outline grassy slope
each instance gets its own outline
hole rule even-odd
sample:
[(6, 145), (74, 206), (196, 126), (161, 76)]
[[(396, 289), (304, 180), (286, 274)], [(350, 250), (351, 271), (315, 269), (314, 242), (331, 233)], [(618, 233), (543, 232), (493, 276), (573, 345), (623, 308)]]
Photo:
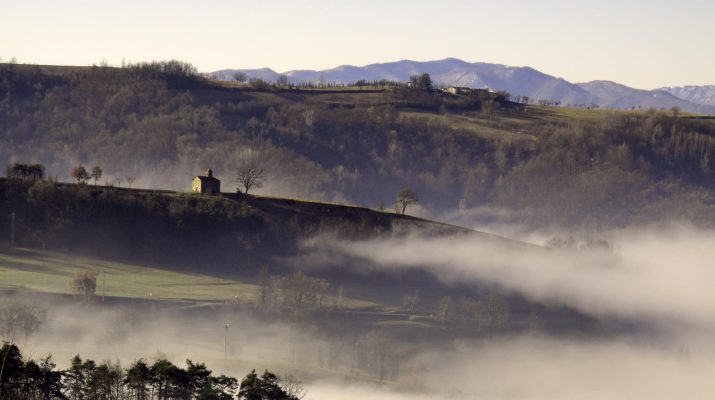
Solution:
[[(41, 292), (57, 294), (70, 294), (68, 282), (75, 272), (88, 269), (100, 272), (97, 282), (97, 294), (101, 295), (103, 283), (105, 279), (105, 295), (109, 297), (200, 302), (253, 301), (258, 290), (256, 285), (235, 280), (223, 279), (197, 273), (178, 272), (147, 266), (130, 264), (85, 257), (81, 257), (55, 252), (48, 252), (43, 256), (41, 250), (0, 246), (0, 289), (17, 289), (22, 288)], [(376, 305), (374, 303), (353, 299), (344, 299), (343, 306), (347, 308), (362, 308)]]
[(43, 257), (42, 252), (35, 249), (0, 247), (0, 285), (5, 288), (23, 287), (28, 289), (51, 293), (69, 294), (68, 281), (77, 270), (89, 269), (100, 272), (97, 291), (100, 294), (104, 272), (106, 279), (105, 295), (116, 297), (154, 298), (171, 300), (224, 301), (238, 295), (240, 299), (253, 298), (256, 289), (254, 285), (197, 274), (182, 273), (149, 267), (101, 260), (92, 258), (77, 257), (66, 254), (49, 252)]

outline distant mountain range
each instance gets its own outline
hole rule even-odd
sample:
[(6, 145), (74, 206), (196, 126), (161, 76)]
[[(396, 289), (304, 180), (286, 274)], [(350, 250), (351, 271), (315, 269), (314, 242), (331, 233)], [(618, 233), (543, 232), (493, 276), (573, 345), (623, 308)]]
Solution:
[(546, 74), (529, 67), (513, 67), (499, 64), (481, 63), (471, 63), (453, 58), (443, 60), (420, 62), (408, 60), (375, 64), (359, 67), (346, 65), (321, 71), (307, 70), (296, 70), (280, 73), (268, 68), (256, 69), (228, 69), (216, 71), (208, 74), (219, 79), (232, 80), (235, 73), (239, 71), (244, 72), (250, 78), (258, 78), (271, 82), (275, 81), (284, 74), (290, 81), (296, 83), (313, 82), (338, 83), (345, 84), (361, 80), (379, 80), (383, 79), (406, 82), (411, 75), (425, 72), (430, 74), (434, 82), (441, 85), (504, 90), (513, 95), (527, 96), (534, 100), (549, 100), (560, 101), (563, 106), (595, 106), (620, 109), (641, 108), (666, 108), (679, 107), (685, 111), (707, 114), (715, 114), (715, 85), (663, 88), (652, 90), (642, 90), (631, 88), (611, 81), (594, 81), (586, 83), (572, 83), (560, 78)]
[(677, 97), (697, 104), (715, 106), (715, 85), (705, 85), (703, 86), (668, 87), (664, 87), (659, 89), (667, 92)]

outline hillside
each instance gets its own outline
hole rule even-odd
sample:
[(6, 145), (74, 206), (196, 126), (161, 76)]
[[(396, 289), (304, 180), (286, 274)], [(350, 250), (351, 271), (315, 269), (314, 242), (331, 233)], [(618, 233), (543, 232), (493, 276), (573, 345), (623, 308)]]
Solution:
[(472, 235), (483, 240), (513, 243), (500, 237), (406, 215), (336, 204), (228, 193), (212, 196), (191, 193), (55, 183), (50, 181), (14, 180), (0, 179), (0, 204), (4, 210), (13, 210), (14, 216), (4, 213), (0, 217), (0, 232), (10, 232), (13, 223), (15, 244), (36, 248), (46, 247), (54, 250), (169, 266), (176, 270), (188, 269), (233, 278), (254, 277), (261, 265), (270, 264), (278, 270), (282, 268), (279, 258), (297, 255), (304, 240), (323, 235), (349, 240), (360, 240), (414, 234), (433, 236)]
[(58, 181), (70, 181), (69, 172), (76, 164), (99, 165), (105, 171), (100, 183), (117, 187), (135, 186), (159, 189), (188, 190), (191, 178), (210, 166), (224, 183), (224, 191), (235, 191), (234, 174), (243, 161), (259, 161), (266, 170), (265, 184), (256, 194), (392, 209), (398, 190), (410, 187), (421, 200), (409, 213), (468, 226), (515, 223), (533, 227), (549, 226), (594, 229), (656, 219), (688, 219), (707, 226), (715, 223), (712, 207), (715, 142), (715, 124), (709, 119), (687, 114), (674, 115), (669, 111), (615, 111), (535, 106), (512, 102), (503, 94), (452, 95), (393, 86), (340, 87), (323, 89), (240, 85), (203, 79), (180, 64), (165, 68), (160, 63), (126, 68), (2, 65), (0, 69), (0, 163), (42, 163), (48, 176)]
[[(0, 232), (12, 231), (15, 243), (0, 244), (0, 297), (15, 293), (42, 293), (65, 296), (63, 301), (69, 301), (69, 281), (77, 271), (97, 270), (97, 295), (105, 295), (113, 302), (134, 304), (134, 300), (169, 302), (170, 307), (217, 305), (257, 306), (264, 268), (279, 282), (299, 270), (324, 281), (323, 305), (362, 313), (346, 317), (356, 323), (372, 324), (375, 320), (401, 321), (411, 316), (425, 317), (425, 308), (418, 312), (390, 314), (404, 306), (404, 296), (420, 291), (420, 300), (429, 311), (445, 293), (487, 295), (492, 288), (455, 287), (418, 268), (391, 271), (378, 269), (369, 261), (344, 257), (323, 260), (318, 267), (304, 243), (312, 241), (341, 240), (348, 242), (405, 238), (463, 238), (506, 249), (540, 249), (521, 242), (415, 217), (351, 206), (238, 194), (204, 195), (176, 192), (55, 183), (48, 181), (4, 180), (0, 179), (0, 208), (13, 211), (13, 215), (0, 214)], [(513, 296), (513, 314), (525, 319), (533, 306), (519, 296)], [(556, 316), (563, 315), (564, 310), (553, 310)]]

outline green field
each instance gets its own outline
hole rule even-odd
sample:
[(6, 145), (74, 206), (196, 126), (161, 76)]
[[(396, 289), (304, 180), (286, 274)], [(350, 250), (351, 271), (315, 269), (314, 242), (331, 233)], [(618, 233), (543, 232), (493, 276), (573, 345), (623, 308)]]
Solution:
[[(255, 299), (258, 287), (253, 284), (199, 274), (173, 271), (157, 268), (76, 256), (46, 251), (44, 258), (41, 250), (0, 246), (0, 289), (26, 289), (40, 292), (58, 294), (70, 294), (69, 280), (79, 270), (93, 270), (98, 272), (96, 294), (110, 297), (199, 302), (231, 302), (252, 303)], [(344, 298), (340, 306), (347, 308), (362, 308), (375, 306), (375, 303), (360, 300)], [(329, 301), (336, 300), (330, 297)]]
[(22, 288), (49, 293), (70, 294), (69, 281), (75, 272), (85, 269), (93, 270), (99, 273), (97, 280), (97, 294), (101, 295), (103, 289), (106, 296), (132, 298), (150, 298), (166, 300), (219, 301), (236, 300), (253, 300), (256, 290), (255, 285), (203, 275), (178, 272), (155, 268), (80, 257), (72, 257), (64, 254), (47, 252), (44, 258), (41, 251), (17, 248), (0, 247), (0, 288)]

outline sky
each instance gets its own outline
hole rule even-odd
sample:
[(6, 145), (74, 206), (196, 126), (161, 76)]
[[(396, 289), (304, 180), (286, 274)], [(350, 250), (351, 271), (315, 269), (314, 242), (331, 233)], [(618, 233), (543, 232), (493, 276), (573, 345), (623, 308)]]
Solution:
[(204, 73), (220, 69), (269, 67), (279, 72), (297, 69), (325, 69), (347, 64), (358, 65), (407, 59), (423, 61), (453, 57), (472, 62), (489, 62), (517, 66), (528, 66), (575, 83), (599, 79), (612, 80), (637, 88), (650, 89), (662, 86), (715, 84), (715, 0), (607, 0), (591, 1), (565, 0), (522, 1), (404, 0), (270, 0), (252, 1), (208, 0), (202, 1), (114, 0), (26, 0), (16, 1), (0, 0), (0, 58), (6, 61), (14, 57), (18, 62), (62, 65), (121, 64), (123, 60), (132, 62), (171, 59), (191, 62)]

